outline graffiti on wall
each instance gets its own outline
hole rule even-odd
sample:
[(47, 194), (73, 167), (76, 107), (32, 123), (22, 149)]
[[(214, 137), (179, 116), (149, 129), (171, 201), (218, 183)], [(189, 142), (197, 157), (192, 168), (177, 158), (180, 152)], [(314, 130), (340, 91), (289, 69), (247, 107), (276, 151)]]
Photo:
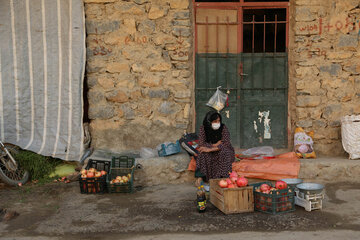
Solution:
[(92, 52), (94, 56), (98, 55), (107, 55), (111, 53), (112, 51), (112, 49), (104, 45), (100, 39), (95, 39), (91, 40), (93, 41), (98, 45), (92, 48), (91, 49)]
[(301, 24), (299, 27), (299, 31), (302, 32), (313, 34), (321, 35), (325, 33), (328, 33), (333, 34), (340, 31), (343, 32), (351, 32), (358, 31), (359, 33), (360, 26), (360, 22), (359, 20), (355, 20), (349, 17), (344, 18), (346, 19), (336, 18), (334, 18), (327, 22), (325, 22), (323, 18), (319, 18), (316, 22), (314, 22), (307, 24)]
[(137, 36), (133, 37), (132, 35), (129, 35), (125, 37), (124, 41), (125, 45), (130, 45), (128, 44), (132, 43), (139, 45), (142, 45), (147, 43), (148, 41), (148, 37), (146, 36)]
[[(350, 17), (343, 17), (335, 17), (326, 22), (323, 18), (320, 18), (316, 21), (309, 23), (298, 23), (298, 32), (302, 33), (320, 36), (324, 34), (333, 34), (340, 33), (345, 34), (349, 33), (356, 32), (360, 35), (360, 21), (354, 19)], [(305, 46), (308, 48), (307, 53), (307, 57), (310, 58), (321, 56), (326, 56), (327, 52), (326, 48), (317, 47), (313, 47), (313, 43), (311, 40), (307, 40)]]

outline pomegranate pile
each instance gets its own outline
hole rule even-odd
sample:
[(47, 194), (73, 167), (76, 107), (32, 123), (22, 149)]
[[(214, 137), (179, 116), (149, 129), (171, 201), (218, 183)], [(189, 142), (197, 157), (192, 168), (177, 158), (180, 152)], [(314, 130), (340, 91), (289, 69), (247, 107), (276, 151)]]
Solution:
[(272, 186), (266, 183), (264, 183), (254, 189), (255, 199), (255, 208), (259, 210), (273, 212), (271, 211), (280, 212), (292, 210), (293, 206), (293, 194), (292, 190), (288, 187), (286, 182), (282, 181), (276, 181), (275, 187)]
[(229, 178), (223, 179), (219, 181), (219, 186), (222, 188), (231, 188), (244, 187), (248, 185), (248, 180), (244, 177), (238, 176), (238, 174), (237, 173), (233, 171), (234, 172), (229, 173)]

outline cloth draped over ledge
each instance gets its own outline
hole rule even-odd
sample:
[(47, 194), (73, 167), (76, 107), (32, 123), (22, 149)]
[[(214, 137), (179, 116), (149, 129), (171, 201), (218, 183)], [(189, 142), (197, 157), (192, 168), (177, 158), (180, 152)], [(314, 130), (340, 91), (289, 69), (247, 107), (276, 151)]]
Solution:
[[(241, 176), (249, 178), (255, 178), (271, 180), (278, 180), (286, 178), (297, 178), (300, 170), (300, 162), (294, 151), (278, 155), (273, 158), (261, 159), (244, 159), (237, 161), (232, 164), (232, 170), (237, 172)], [(188, 171), (195, 171), (196, 165), (196, 161), (193, 156), (188, 166)]]
[(275, 156), (275, 158), (267, 159), (248, 160), (246, 159), (233, 163), (232, 167), (233, 171), (235, 171), (240, 175), (249, 178), (256, 178), (272, 180), (278, 180), (286, 178), (297, 178), (300, 170), (300, 162), (294, 151)]

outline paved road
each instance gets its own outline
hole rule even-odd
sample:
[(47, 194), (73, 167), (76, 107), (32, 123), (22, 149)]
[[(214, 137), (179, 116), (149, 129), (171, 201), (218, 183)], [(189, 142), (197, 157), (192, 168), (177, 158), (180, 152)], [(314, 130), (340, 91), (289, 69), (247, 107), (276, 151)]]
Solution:
[(0, 221), (0, 239), (145, 239), (229, 239), (233, 238), (270, 239), (359, 239), (360, 233), (360, 186), (349, 183), (326, 184), (326, 197), (323, 204), (323, 210), (319, 211), (308, 212), (297, 206), (295, 212), (276, 215), (270, 215), (258, 212), (229, 215), (225, 215), (209, 203), (206, 213), (200, 214), (195, 209), (195, 188), (190, 184), (176, 185), (163, 185), (141, 189), (132, 194), (116, 194), (88, 195), (80, 194), (78, 182), (68, 184), (62, 183), (55, 183), (39, 186), (32, 186), (20, 188), (6, 188), (0, 189), (0, 209), (14, 210), (21, 214), (10, 221)]

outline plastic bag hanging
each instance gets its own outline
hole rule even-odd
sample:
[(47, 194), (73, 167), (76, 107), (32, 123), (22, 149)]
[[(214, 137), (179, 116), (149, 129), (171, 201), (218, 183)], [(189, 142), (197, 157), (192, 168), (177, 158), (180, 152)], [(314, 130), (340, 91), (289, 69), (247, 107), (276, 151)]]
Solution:
[(211, 97), (206, 105), (213, 108), (219, 112), (220, 111), (224, 108), (228, 98), (228, 95), (220, 90), (221, 86), (219, 86), (213, 96)]

